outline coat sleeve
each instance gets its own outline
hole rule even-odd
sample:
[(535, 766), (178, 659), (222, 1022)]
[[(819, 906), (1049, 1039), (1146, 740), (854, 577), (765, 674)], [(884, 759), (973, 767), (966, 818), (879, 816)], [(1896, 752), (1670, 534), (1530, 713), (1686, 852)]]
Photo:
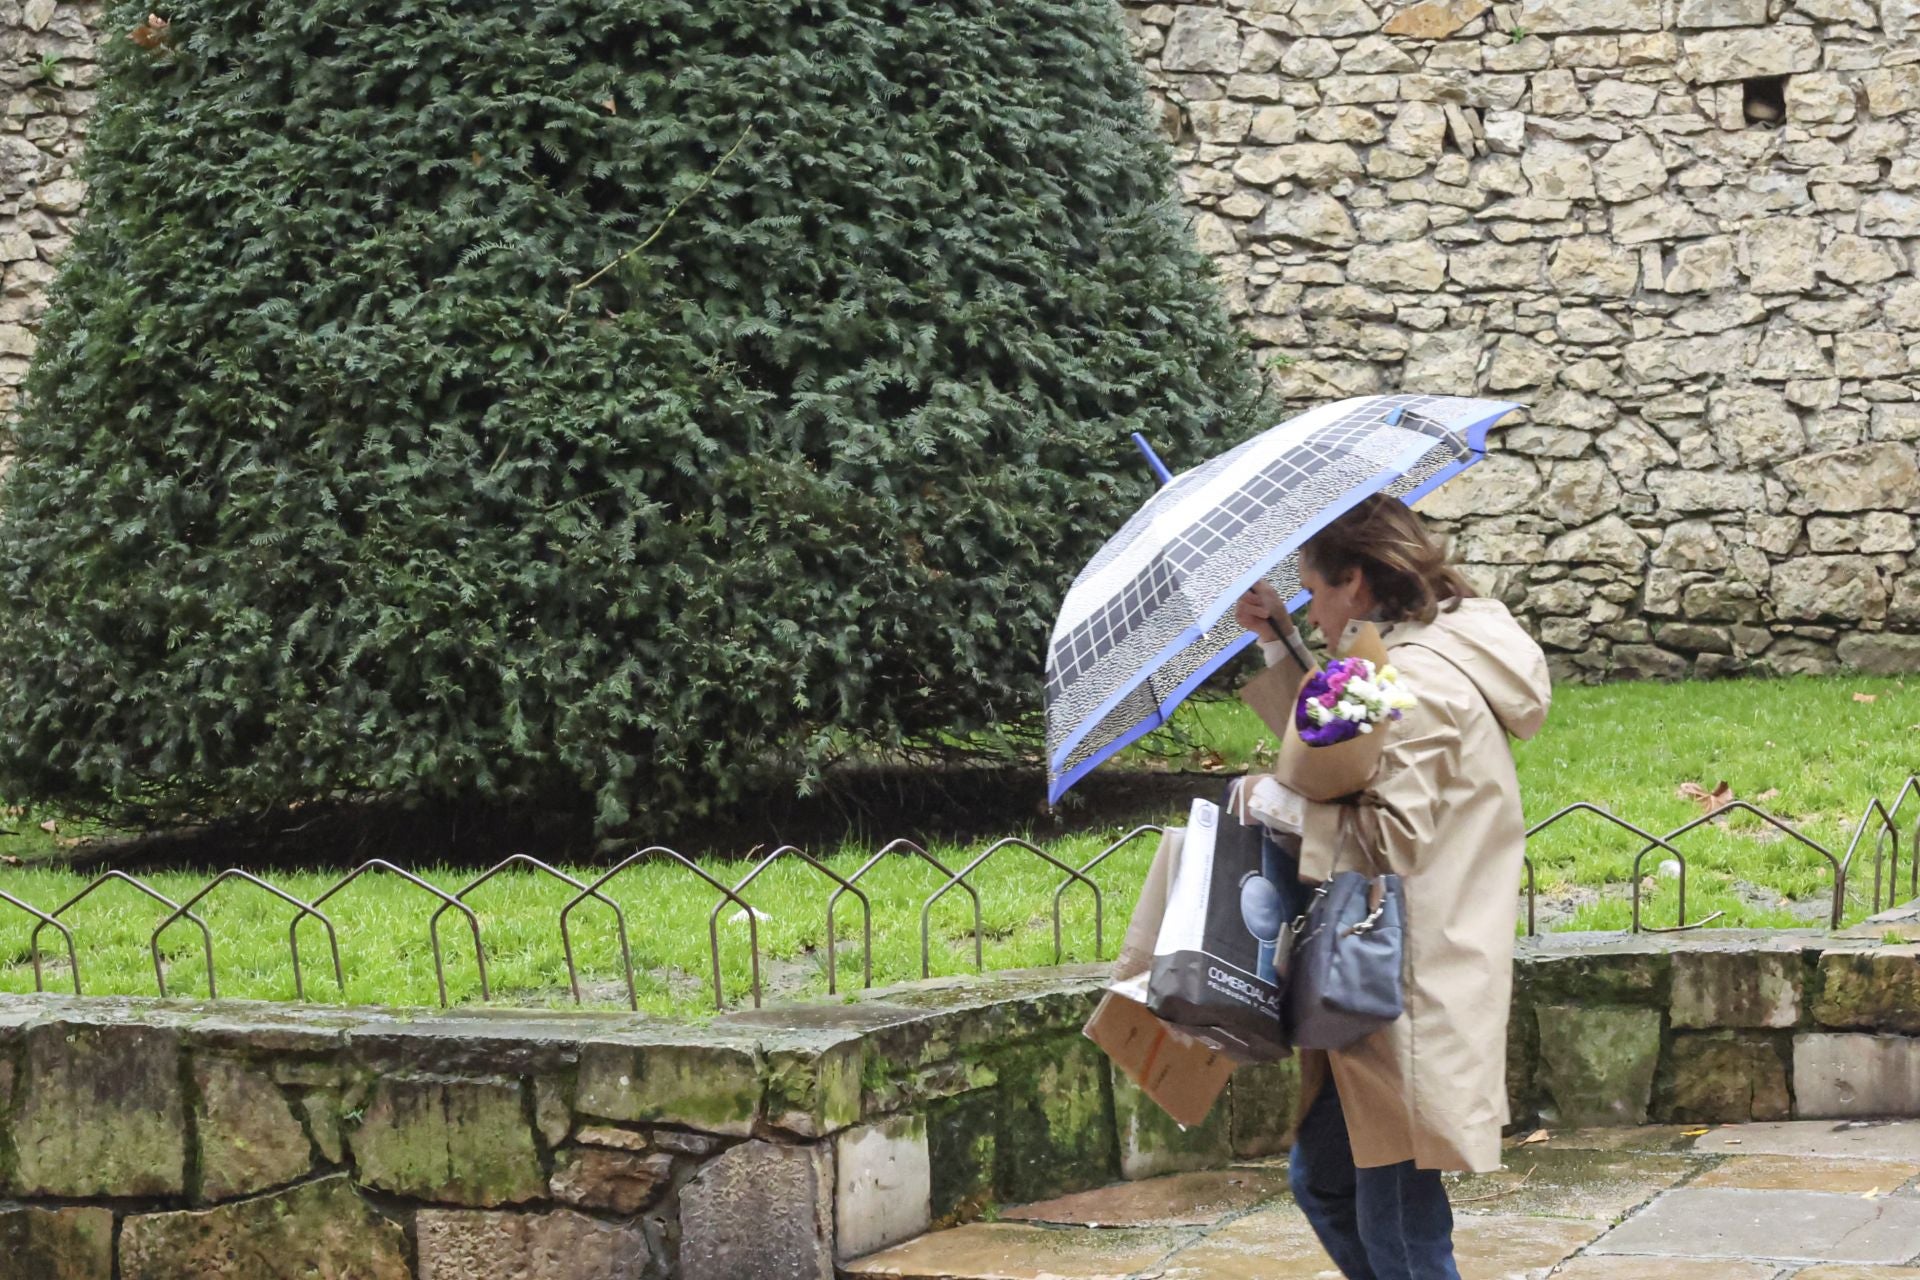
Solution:
[(1357, 795), (1333, 802), (1307, 802), (1302, 841), (1300, 879), (1317, 882), (1330, 879), (1336, 869), (1366, 869), (1363, 861), (1349, 861), (1341, 868), (1342, 820), (1350, 818), (1360, 845), (1378, 855), (1379, 869), (1403, 876), (1414, 874), (1434, 847), (1434, 836), (1450, 781), (1461, 767), (1461, 718), (1475, 692), (1466, 677), (1448, 661), (1409, 645), (1393, 653), (1394, 663), (1418, 703), (1388, 730), (1390, 737), (1369, 787)]

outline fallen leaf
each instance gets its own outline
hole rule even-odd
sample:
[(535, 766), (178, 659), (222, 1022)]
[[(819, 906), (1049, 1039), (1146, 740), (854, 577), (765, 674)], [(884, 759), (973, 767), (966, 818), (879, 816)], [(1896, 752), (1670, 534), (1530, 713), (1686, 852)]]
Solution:
[(150, 13), (145, 20), (129, 31), (129, 39), (140, 47), (151, 50), (158, 47), (162, 42), (170, 24), (169, 20), (156, 14)]
[(1741, 1145), (1743, 1140), (1736, 1138), (1731, 1138), (1729, 1139), (1725, 1139), (1725, 1145)]
[(1711, 1131), (1706, 1128), (1698, 1128), (1684, 1131), (1683, 1136), (1690, 1137), (1697, 1137), (1705, 1135)]
[(617, 114), (617, 104), (616, 99), (610, 96), (600, 101), (599, 104), (609, 115), (613, 115)]
[(1857, 692), (1853, 694), (1853, 701), (1857, 703), (1871, 704), (1877, 702), (1877, 695), (1867, 694)]
[(50, 834), (58, 832), (58, 825), (56, 820), (49, 819), (39, 824), (41, 830)]
[(1754, 798), (1756, 802), (1764, 803), (1778, 798), (1781, 792), (1776, 788), (1770, 788)]
[(1548, 1142), (1551, 1136), (1550, 1131), (1542, 1129), (1531, 1134), (1519, 1144), (1523, 1146)]
[(0, 855), (0, 864), (11, 866), (20, 866), (24, 865), (23, 860), (17, 856), (11, 855)]
[(1882, 1193), (1880, 1188), (1876, 1187), (1868, 1192), (1863, 1194), (1862, 1198), (1870, 1201), (1879, 1198)]
[(1692, 800), (1701, 807), (1705, 813), (1712, 814), (1732, 803), (1734, 797), (1729, 783), (1723, 780), (1710, 792), (1695, 782), (1684, 782), (1677, 790), (1678, 795)]

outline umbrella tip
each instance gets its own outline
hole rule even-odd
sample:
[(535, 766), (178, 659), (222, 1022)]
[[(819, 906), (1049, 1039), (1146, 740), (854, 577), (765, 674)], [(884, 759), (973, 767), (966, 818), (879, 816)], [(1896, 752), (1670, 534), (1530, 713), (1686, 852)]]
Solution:
[(1171, 482), (1172, 474), (1151, 446), (1143, 434), (1136, 432), (1131, 434), (1131, 439), (1140, 452), (1159, 483), (1163, 486)]

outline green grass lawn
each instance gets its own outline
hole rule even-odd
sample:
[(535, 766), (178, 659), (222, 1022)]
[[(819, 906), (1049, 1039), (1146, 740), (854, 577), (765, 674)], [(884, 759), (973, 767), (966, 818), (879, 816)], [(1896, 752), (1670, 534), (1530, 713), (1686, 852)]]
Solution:
[[(1692, 781), (1710, 790), (1722, 780), (1842, 856), (1870, 796), (1890, 802), (1920, 765), (1920, 687), (1892, 679), (1839, 679), (1565, 688), (1542, 737), (1518, 749), (1527, 813), (1535, 821), (1575, 801), (1590, 800), (1659, 835), (1701, 813), (1677, 788)], [(1689, 920), (1722, 911), (1714, 926), (1791, 926), (1820, 918), (1832, 880), (1821, 856), (1748, 816), (1697, 829), (1678, 844), (1690, 863)], [(707, 921), (718, 895), (686, 870), (655, 862), (631, 869), (607, 888), (626, 913), (642, 1010), (685, 1016), (711, 1006)], [(364, 877), (325, 904), (338, 929), (349, 1002), (400, 1005), (437, 1004), (427, 922), (439, 901), (393, 877)], [(494, 1000), (514, 1004), (570, 1003), (556, 917), (574, 889), (538, 874), (510, 871), (471, 895), (483, 932)], [(1626, 890), (1639, 840), (1588, 815), (1545, 832), (1532, 844), (1549, 928), (1625, 929), (1630, 918)], [(761, 913), (762, 981), (770, 998), (825, 993), (824, 901), (834, 884), (803, 862), (782, 861), (744, 893)], [(222, 996), (286, 999), (294, 994), (286, 937), (292, 908), (255, 888), (229, 881), (205, 900)], [(981, 895), (988, 969), (1052, 963), (1051, 905), (1061, 872), (1021, 848), (1005, 847), (972, 878)], [(147, 936), (168, 910), (115, 883), (61, 917), (75, 930), (87, 994), (155, 992)], [(902, 855), (880, 864), (860, 882), (872, 898), (873, 970), (877, 985), (920, 976), (920, 906), (943, 878), (923, 861)], [(1194, 705), (1132, 758), (1166, 767), (1237, 769), (1262, 755), (1265, 732), (1236, 702)], [(75, 832), (39, 830), (40, 814), (10, 817), (0, 850), (29, 864), (0, 869), (0, 888), (46, 910), (84, 885), (85, 876), (48, 861)], [(610, 911), (590, 901), (574, 912), (573, 939), (590, 1003), (616, 1008), (626, 1001)], [(1092, 875), (1104, 893), (1106, 953), (1124, 929), (1154, 844), (1143, 838), (1121, 849)], [(933, 909), (933, 972), (946, 975), (971, 969), (972, 917), (967, 897), (954, 890)], [(162, 937), (170, 994), (206, 993), (198, 931), (181, 921)], [(30, 991), (29, 918), (0, 902), (0, 991)], [(473, 947), (462, 920), (451, 912), (441, 919), (449, 988), (455, 1002), (479, 998)], [(732, 1003), (750, 990), (747, 928), (730, 902), (720, 912), (723, 984)], [(1095, 959), (1092, 896), (1076, 884), (1062, 900), (1066, 959)], [(309, 998), (337, 999), (320, 924), (309, 919), (299, 935)], [(838, 969), (842, 992), (861, 985), (860, 910), (850, 895), (840, 903)], [(1673, 924), (1677, 883), (1652, 873), (1659, 857), (1648, 859), (1647, 922)], [(1047, 841), (1051, 855), (1078, 866), (1123, 832)], [(1857, 857), (1848, 920), (1868, 914), (1872, 839)], [(309, 899), (337, 879), (339, 871), (271, 875), (286, 892)], [(158, 871), (145, 878), (178, 901), (205, 884), (205, 875)], [(872, 851), (853, 847), (828, 852), (826, 864), (850, 876)], [(450, 892), (472, 879), (472, 871), (424, 868), (420, 875)], [(933, 848), (955, 870), (981, 849)], [(63, 958), (50, 969), (50, 988), (71, 988)], [(1901, 813), (1910, 841), (1920, 812), (1919, 797)], [(63, 955), (58, 935), (43, 931), (43, 952)], [(710, 866), (731, 883), (746, 868)], [(1196, 777), (1196, 795), (1215, 788)]]

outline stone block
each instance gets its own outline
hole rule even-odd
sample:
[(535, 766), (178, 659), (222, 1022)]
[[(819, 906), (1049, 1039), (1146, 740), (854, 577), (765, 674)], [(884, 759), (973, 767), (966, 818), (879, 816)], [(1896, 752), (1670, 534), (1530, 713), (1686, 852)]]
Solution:
[(637, 1213), (658, 1199), (673, 1174), (673, 1156), (663, 1152), (646, 1153), (589, 1145), (564, 1148), (556, 1154), (549, 1186), (553, 1198), (564, 1203), (626, 1216)]
[(1528, 33), (1550, 35), (1586, 32), (1633, 32), (1662, 30), (1661, 0), (1523, 0), (1518, 9), (1516, 25)]
[(1908, 238), (1920, 234), (1920, 198), (1899, 192), (1881, 192), (1867, 197), (1861, 205), (1858, 217), (1859, 233), (1863, 236)]
[(1231, 1078), (1226, 1103), (1231, 1115), (1232, 1155), (1244, 1159), (1284, 1154), (1289, 1150), (1299, 1099), (1299, 1062), (1292, 1058), (1278, 1063), (1253, 1064), (1238, 1068)]
[(684, 1280), (738, 1280), (742, 1277), (790, 1277), (794, 1280), (834, 1280), (834, 1264), (831, 1246), (834, 1182), (830, 1155), (820, 1146), (788, 1146), (753, 1140), (732, 1148), (704, 1166), (681, 1191), (680, 1277)]
[(1542, 487), (1540, 474), (1531, 460), (1516, 453), (1490, 452), (1485, 461), (1420, 500), (1416, 508), (1428, 518), (1445, 520), (1515, 514), (1531, 510), (1539, 497)]
[(322, 1158), (329, 1163), (337, 1165), (343, 1163), (345, 1158), (345, 1138), (342, 1130), (340, 1099), (338, 1093), (332, 1090), (311, 1090), (301, 1097), (301, 1105), (309, 1133)]
[(581, 1048), (575, 1107), (583, 1115), (616, 1121), (662, 1123), (730, 1136), (750, 1135), (761, 1108), (763, 1086), (758, 1063), (750, 1049), (728, 1045), (652, 1045), (640, 1047), (608, 1043), (588, 1043)]
[(1121, 1177), (1132, 1181), (1170, 1173), (1217, 1167), (1226, 1163), (1232, 1156), (1231, 1106), (1223, 1100), (1216, 1104), (1203, 1123), (1185, 1130), (1122, 1073), (1115, 1072), (1113, 1082), (1115, 1126), (1118, 1136)]
[(1241, 54), (1241, 36), (1239, 24), (1230, 13), (1197, 5), (1180, 7), (1161, 51), (1161, 64), (1166, 71), (1230, 73), (1240, 70)]
[(1677, 25), (1682, 28), (1713, 28), (1766, 25), (1767, 20), (1767, 0), (1680, 0), (1677, 16)]
[(485, 1207), (536, 1200), (548, 1192), (527, 1110), (523, 1087), (515, 1080), (454, 1080), (390, 1075), (379, 1080), (350, 1143), (363, 1182), (370, 1186), (439, 1203)]
[(204, 1202), (231, 1199), (288, 1183), (305, 1175), (311, 1167), (311, 1146), (306, 1132), (295, 1117), (285, 1096), (269, 1077), (228, 1059), (200, 1056), (194, 1059), (196, 1136), (198, 1145), (198, 1199)]
[(1672, 1026), (1683, 1029), (1791, 1028), (1799, 1023), (1804, 972), (1798, 952), (1767, 951), (1744, 946), (1726, 950), (1687, 950), (1674, 955), (1671, 1003)]
[(1355, 248), (1348, 261), (1348, 278), (1357, 283), (1429, 293), (1439, 289), (1445, 278), (1447, 258), (1428, 241), (1420, 240), (1379, 246), (1365, 245)]
[(1886, 1035), (1810, 1033), (1795, 1037), (1793, 1046), (1794, 1114), (1801, 1119), (1869, 1118), (1913, 1114), (1920, 1095), (1920, 1038)]
[(922, 1234), (931, 1224), (931, 1167), (926, 1121), (920, 1116), (899, 1116), (881, 1123), (843, 1131), (836, 1137), (834, 1217), (837, 1255), (843, 1259), (856, 1258)]
[(1317, 37), (1341, 37), (1368, 33), (1380, 29), (1380, 18), (1364, 0), (1296, 0), (1290, 11), (1291, 20), (1305, 35)]
[(25, 1280), (111, 1280), (113, 1273), (113, 1213), (107, 1208), (60, 1208), (20, 1207), (0, 1210), (0, 1255), (9, 1274)]
[[(1837, 655), (1841, 663), (1851, 668), (1873, 675), (1896, 676), (1920, 672), (1920, 636), (1886, 632), (1876, 633), (1853, 633), (1841, 638), (1837, 648)], [(1920, 583), (1909, 583), (1910, 588)]]
[(1920, 946), (1882, 946), (1869, 951), (1828, 951), (1820, 957), (1821, 991), (1814, 1008), (1814, 1018), (1821, 1026), (1889, 1032), (1920, 1033)]
[(1742, 1123), (1788, 1119), (1793, 1104), (1788, 1085), (1786, 1045), (1761, 1037), (1743, 1037), (1724, 1033), (1709, 1035), (1684, 1035), (1676, 1037), (1662, 1084), (1655, 1118), (1663, 1123)]
[(1769, 592), (1779, 619), (1794, 621), (1815, 621), (1826, 618), (1854, 621), (1884, 616), (1889, 598), (1871, 559), (1863, 556), (1807, 556), (1781, 563), (1774, 568)]
[(249, 1280), (311, 1280), (315, 1277), (350, 1277), (354, 1280), (412, 1280), (403, 1230), (363, 1201), (342, 1174), (269, 1195), (204, 1210), (127, 1216), (120, 1236), (120, 1280), (203, 1280), (215, 1276)]
[[(1582, 939), (1578, 948), (1530, 948), (1521, 972), (1528, 997), (1536, 1003), (1554, 1005), (1628, 1005), (1663, 1011), (1670, 1001), (1672, 956), (1664, 949), (1631, 936)], [(1576, 814), (1535, 838), (1543, 843), (1580, 839), (1625, 841), (1631, 837), (1595, 816)], [(1583, 829), (1583, 835), (1573, 835), (1572, 828)]]
[(635, 1280), (660, 1273), (641, 1225), (600, 1221), (571, 1210), (531, 1213), (421, 1209), (416, 1218), (419, 1264), (418, 1280)]
[(999, 1155), (996, 1121), (998, 1089), (981, 1089), (937, 1102), (927, 1110), (930, 1169), (930, 1212), (935, 1225), (947, 1225), (976, 1218), (996, 1199), (994, 1187)]
[(1552, 1100), (1560, 1123), (1571, 1127), (1639, 1125), (1647, 1121), (1661, 1044), (1661, 1016), (1653, 1010), (1602, 1006), (1543, 1005), (1537, 1008), (1541, 1062), (1541, 1085)]
[(1809, 27), (1783, 26), (1717, 31), (1683, 37), (1680, 73), (1694, 83), (1707, 84), (1733, 82), (1756, 77), (1788, 75), (1815, 69), (1820, 62), (1820, 42)]
[(47, 1023), (26, 1028), (24, 1060), (9, 1134), (14, 1161), (9, 1189), (20, 1196), (127, 1197), (181, 1194), (185, 1189), (186, 1125), (177, 1036), (173, 1031), (134, 1025), (87, 1026)]
[(1637, 570), (1645, 564), (1647, 547), (1630, 525), (1616, 515), (1608, 515), (1588, 526), (1574, 530), (1552, 541), (1547, 548), (1546, 559), (1557, 562), (1605, 565), (1627, 570)]
[(769, 1047), (762, 1059), (763, 1108), (768, 1122), (779, 1128), (804, 1137), (825, 1136), (860, 1120), (863, 1106), (862, 1077), (868, 1046), (857, 1038), (823, 1049), (794, 1050)]
[(1387, 21), (1384, 30), (1387, 35), (1426, 40), (1438, 40), (1447, 38), (1487, 12), (1490, 7), (1488, 0), (1423, 0), (1397, 12)]

